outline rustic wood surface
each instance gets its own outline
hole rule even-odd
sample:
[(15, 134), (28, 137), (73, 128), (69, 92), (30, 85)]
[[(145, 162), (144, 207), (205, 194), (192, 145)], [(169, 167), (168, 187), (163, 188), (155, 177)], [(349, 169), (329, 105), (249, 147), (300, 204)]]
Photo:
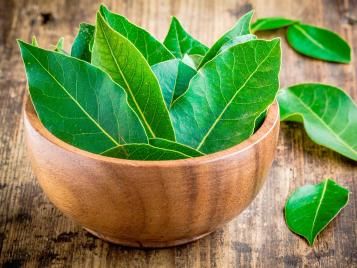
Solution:
[[(58, 1), (24, 0), (1, 0), (0, 5), (0, 266), (9, 267), (70, 267), (238, 267), (302, 267), (357, 267), (357, 170), (356, 163), (311, 142), (299, 124), (282, 124), (280, 138), (276, 158), (267, 182), (253, 203), (238, 217), (218, 231), (194, 243), (174, 248), (155, 250), (140, 250), (113, 245), (95, 238), (62, 214), (51, 204), (40, 188), (31, 171), (24, 146), (21, 112), (26, 91), (26, 78), (15, 39), (20, 38), (29, 41), (32, 35), (36, 35), (42, 47), (54, 44), (60, 36), (64, 36), (66, 41), (65, 47), (68, 49), (80, 21), (93, 21), (98, 3), (92, 0), (62, 0)], [(356, 63), (357, 47), (357, 0), (329, 0), (275, 0), (271, 1), (259, 0), (240, 1), (236, 0), (171, 0), (133, 1), (103, 1), (111, 8), (150, 30), (159, 38), (163, 39), (172, 14), (178, 16), (189, 31), (209, 45), (231, 26), (238, 17), (254, 7), (257, 17), (279, 15), (301, 19), (305, 22), (330, 28), (339, 33), (354, 47), (354, 59), (350, 65), (333, 64), (314, 60), (297, 55), (283, 42), (283, 63), (280, 83), (285, 86), (304, 81), (316, 81), (337, 85), (346, 90), (357, 101), (357, 67)], [(283, 210), (285, 199), (295, 188), (306, 183), (315, 183), (327, 177), (332, 177), (352, 191), (349, 204), (318, 238), (314, 246), (310, 248), (304, 240), (290, 232), (284, 223)], [(284, 31), (280, 30), (263, 36), (283, 36)]]

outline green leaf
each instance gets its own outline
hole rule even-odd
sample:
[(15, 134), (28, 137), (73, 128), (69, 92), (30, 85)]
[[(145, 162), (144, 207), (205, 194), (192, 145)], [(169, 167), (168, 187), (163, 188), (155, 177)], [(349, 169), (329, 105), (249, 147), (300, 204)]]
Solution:
[(39, 45), (37, 40), (35, 36), (32, 37), (32, 43), (31, 41), (32, 46), (38, 47)]
[(325, 146), (351, 159), (357, 161), (357, 106), (349, 96), (342, 90), (332, 86), (320, 84), (299, 84), (288, 88), (279, 92), (278, 99), (280, 110), (281, 121), (292, 121), (303, 122), (307, 133), (312, 140), (318, 144)]
[(64, 43), (64, 37), (63, 37), (59, 38), (59, 39), (57, 43), (54, 50), (58, 52), (62, 52), (63, 51)]
[(80, 26), (79, 30), (76, 36), (71, 49), (71, 56), (89, 62), (91, 61), (91, 47), (93, 43), (95, 28), (93, 25), (85, 23), (81, 23)]
[(248, 35), (244, 35), (238, 36), (234, 38), (229, 41), (228, 41), (222, 46), (218, 52), (218, 54), (227, 49), (233, 46), (243, 43), (248, 42), (248, 41), (256, 39), (256, 36), (251, 34), (246, 34)]
[(167, 149), (160, 148), (147, 144), (125, 144), (127, 145), (122, 145), (111, 149), (107, 151), (102, 153), (102, 155), (112, 157), (135, 160), (156, 160), (154, 161), (161, 160), (175, 160), (179, 159), (190, 158), (191, 157), (180, 152), (175, 151)]
[(288, 227), (294, 232), (306, 238), (311, 246), (313, 245), (315, 238), (337, 215), (348, 203), (349, 195), (349, 190), (341, 186), (331, 179), (327, 179), (320, 183), (315, 185), (306, 185), (297, 189), (288, 199), (285, 206), (285, 217)]
[(175, 151), (182, 153), (190, 157), (196, 157), (206, 155), (188, 146), (175, 142), (170, 141), (163, 139), (155, 138), (157, 139), (149, 139), (149, 143), (154, 146), (159, 148), (172, 150)]
[(263, 113), (259, 115), (259, 117), (255, 120), (254, 133), (261, 127), (264, 122), (266, 117), (267, 111), (264, 111)]
[(185, 92), (191, 79), (196, 73), (196, 71), (178, 59), (173, 60), (165, 61), (152, 66), (152, 69), (158, 80), (163, 94), (166, 105), (169, 110), (172, 102)]
[(150, 33), (143, 29), (130, 22), (124, 17), (118, 14), (110, 12), (108, 8), (101, 4), (100, 8), (100, 12), (103, 17), (112, 28), (131, 42), (142, 54), (150, 65), (153, 65), (157, 63), (175, 58), (167, 48), (159, 41), (153, 37)]
[(283, 28), (300, 22), (298, 20), (294, 20), (282, 17), (267, 17), (265, 18), (261, 18), (256, 20), (251, 26), (251, 30), (253, 33), (257, 31), (262, 31), (273, 30)]
[(42, 49), (19, 41), (22, 56), (26, 69), (28, 79), (30, 96), (36, 111), (41, 121), (48, 130), (60, 139), (79, 148), (95, 153), (100, 153), (114, 146), (127, 143), (148, 143), (144, 129), (139, 119), (127, 102), (127, 97), (125, 91), (110, 79), (108, 75), (99, 69), (83, 61), (55, 52)]
[(232, 42), (230, 41), (238, 36), (249, 34), (250, 34), (250, 22), (252, 18), (253, 14), (252, 10), (241, 17), (236, 23), (232, 29), (231, 29), (227, 32), (219, 39), (213, 45), (207, 52), (204, 57), (200, 63), (198, 67), (198, 69), (200, 68), (206, 63), (215, 57), (219, 52), (222, 46), (223, 46), (228, 42)]
[(349, 63), (351, 60), (351, 49), (347, 42), (338, 35), (337, 34), (326, 29), (316, 27), (311, 25), (303, 24), (295, 24), (288, 27), (287, 35), (287, 39), (290, 46), (300, 53), (307, 56), (327, 61), (343, 63)]
[(253, 133), (256, 118), (271, 105), (275, 98), (279, 85), (278, 74), (279, 74), (281, 55), (279, 38), (271, 41), (253, 40), (227, 49), (204, 66), (192, 79), (186, 92), (173, 103), (170, 114), (175, 129), (177, 141), (192, 147), (204, 153), (211, 153), (231, 147), (246, 139)]
[(195, 54), (191, 55), (185, 54), (183, 58), (182, 57), (182, 62), (191, 67), (197, 70), (197, 68), (199, 65), (199, 64), (203, 58), (203, 57), (204, 56)]
[(175, 57), (179, 58), (183, 58), (185, 54), (205, 55), (209, 48), (194, 38), (189, 34), (185, 30), (182, 26), (179, 21), (176, 17), (172, 17), (172, 18), (169, 30), (164, 40), (164, 44), (171, 52)]
[(149, 137), (159, 137), (175, 141), (175, 137), (172, 125), (170, 121), (169, 114), (164, 101), (159, 84), (153, 72), (143, 56), (134, 45), (123, 36), (111, 28), (105, 21), (100, 13), (97, 13), (97, 19), (96, 30), (92, 54), (92, 64), (99, 67), (105, 71), (120, 85), (125, 89), (128, 95), (129, 103), (134, 110), (138, 115), (144, 126)]

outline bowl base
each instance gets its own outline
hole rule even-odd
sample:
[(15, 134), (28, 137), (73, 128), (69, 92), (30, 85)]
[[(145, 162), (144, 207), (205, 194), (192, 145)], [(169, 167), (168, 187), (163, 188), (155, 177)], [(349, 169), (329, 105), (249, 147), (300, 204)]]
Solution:
[(160, 248), (171, 247), (185, 244), (196, 241), (197, 240), (208, 235), (213, 232), (209, 232), (190, 238), (164, 242), (162, 241), (141, 241), (127, 240), (123, 240), (103, 235), (90, 229), (86, 228), (83, 228), (87, 231), (93, 235), (105, 241), (119, 245), (138, 248)]

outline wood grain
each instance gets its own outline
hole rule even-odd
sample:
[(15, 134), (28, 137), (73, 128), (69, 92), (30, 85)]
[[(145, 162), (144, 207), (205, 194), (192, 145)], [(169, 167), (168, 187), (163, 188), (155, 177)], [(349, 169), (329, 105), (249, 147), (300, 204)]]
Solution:
[[(116, 246), (95, 238), (54, 208), (41, 190), (31, 171), (24, 147), (23, 125), (21, 114), (26, 87), (25, 75), (15, 39), (20, 37), (28, 41), (34, 33), (43, 47), (55, 44), (60, 35), (65, 37), (67, 51), (80, 21), (94, 21), (98, 2), (90, 0), (72, 1), (9, 0), (0, 2), (0, 266), (15, 267), (46, 267), (50, 266), (65, 267), (235, 267), (357, 267), (357, 197), (357, 168), (355, 163), (329, 150), (312, 143), (299, 124), (282, 124), (276, 159), (267, 182), (253, 203), (236, 219), (218, 231), (194, 243), (170, 249), (152, 250), (139, 250)], [(308, 23), (331, 28), (348, 40), (354, 51), (352, 64), (346, 65), (333, 64), (314, 60), (296, 54), (283, 42), (283, 61), (281, 84), (285, 86), (304, 81), (315, 81), (333, 84), (343, 88), (357, 101), (357, 66), (356, 62), (357, 46), (356, 24), (357, 0), (342, 0), (338, 1), (322, 0), (313, 1), (305, 0), (268, 1), (260, 0), (245, 1), (227, 0), (221, 1), (205, 0), (152, 0), (128, 1), (104, 1), (108, 6), (125, 15), (135, 22), (147, 28), (160, 38), (164, 37), (171, 15), (177, 15), (189, 31), (209, 45), (229, 28), (239, 16), (253, 7), (258, 17), (278, 15), (301, 19)], [(284, 222), (282, 210), (287, 196), (297, 187), (307, 183), (319, 182), (326, 177), (332, 177), (352, 191), (350, 203), (318, 238), (313, 248), (309, 247), (306, 242), (289, 231)], [(260, 36), (266, 37), (277, 36), (283, 37), (284, 31), (280, 30)]]
[(25, 137), (29, 155), (34, 173), (47, 196), (60, 210), (82, 225), (87, 230), (105, 240), (122, 245), (151, 248), (175, 246), (196, 240), (214, 231), (241, 213), (254, 199), (263, 185), (274, 159), (279, 131), (279, 113), (278, 104), (274, 103), (269, 109), (265, 121), (256, 133), (243, 142), (230, 148), (213, 154), (189, 159), (160, 161), (140, 161), (111, 158), (86, 152), (61, 141), (49, 132), (41, 123), (29, 99), (27, 99), (24, 114)]

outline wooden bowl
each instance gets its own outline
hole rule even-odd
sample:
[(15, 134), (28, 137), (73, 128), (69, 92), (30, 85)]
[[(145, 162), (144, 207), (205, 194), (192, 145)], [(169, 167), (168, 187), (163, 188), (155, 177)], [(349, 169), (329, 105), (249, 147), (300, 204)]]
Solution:
[(25, 106), (24, 117), (26, 141), (33, 170), (43, 190), (53, 204), (93, 234), (105, 240), (119, 244), (137, 247), (163, 247), (183, 244), (205, 236), (235, 217), (253, 200), (262, 186), (273, 161), (279, 132), (279, 111), (276, 102), (270, 107), (265, 121), (258, 131), (246, 141), (229, 149), (205, 156), (190, 159), (163, 161), (147, 161), (125, 160), (101, 156), (78, 149), (60, 140), (50, 133), (40, 122), (29, 100)]

